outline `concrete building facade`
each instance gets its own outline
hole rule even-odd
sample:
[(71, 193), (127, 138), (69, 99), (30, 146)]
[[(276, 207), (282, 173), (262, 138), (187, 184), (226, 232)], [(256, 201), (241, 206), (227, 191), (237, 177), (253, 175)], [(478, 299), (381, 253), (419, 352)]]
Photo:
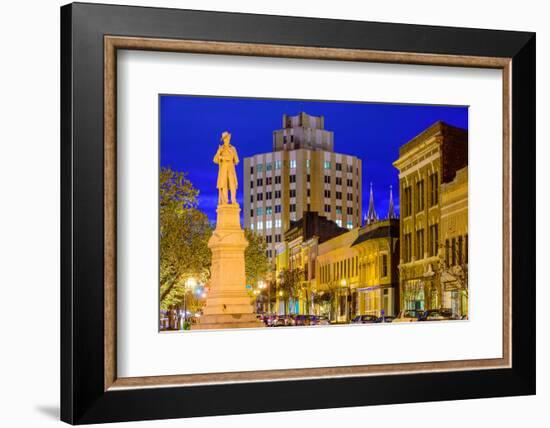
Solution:
[(266, 237), (268, 257), (274, 259), (276, 246), (283, 241), (283, 233), (290, 228), (291, 222), (299, 220), (305, 211), (314, 211), (334, 222), (340, 227), (351, 229), (361, 226), (362, 199), (362, 164), (360, 158), (334, 152), (334, 136), (331, 131), (324, 129), (324, 116), (316, 117), (302, 112), (295, 116), (283, 115), (282, 128), (273, 132), (273, 151), (244, 158), (243, 196), (244, 200), (244, 226)]

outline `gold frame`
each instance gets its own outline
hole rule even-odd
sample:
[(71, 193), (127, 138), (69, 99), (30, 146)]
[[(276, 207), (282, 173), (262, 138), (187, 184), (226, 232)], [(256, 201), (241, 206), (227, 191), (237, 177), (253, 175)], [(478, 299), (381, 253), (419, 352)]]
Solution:
[[(105, 36), (104, 41), (104, 326), (104, 390), (152, 387), (183, 386), (230, 383), (291, 380), (314, 378), (330, 378), (432, 372), (511, 368), (511, 325), (511, 186), (512, 182), (511, 151), (511, 58), (446, 55), (307, 47), (220, 42)], [(116, 148), (116, 53), (119, 49), (272, 57), (407, 64), (453, 66), (501, 69), (503, 74), (503, 326), (503, 358), (450, 361), (295, 369), (141, 377), (118, 378), (116, 374)]]

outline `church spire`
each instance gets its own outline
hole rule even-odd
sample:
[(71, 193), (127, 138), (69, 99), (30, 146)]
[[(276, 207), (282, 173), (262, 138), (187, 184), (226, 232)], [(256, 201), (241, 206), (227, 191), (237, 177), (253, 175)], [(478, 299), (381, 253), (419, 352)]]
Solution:
[(366, 222), (367, 224), (371, 224), (377, 221), (378, 219), (374, 206), (374, 201), (373, 194), (372, 181), (370, 184), (370, 191), (369, 206), (366, 218)]
[(397, 217), (395, 213), (394, 206), (393, 198), (392, 185), (390, 185), (390, 195), (389, 204), (388, 215), (388, 219), (396, 219)]

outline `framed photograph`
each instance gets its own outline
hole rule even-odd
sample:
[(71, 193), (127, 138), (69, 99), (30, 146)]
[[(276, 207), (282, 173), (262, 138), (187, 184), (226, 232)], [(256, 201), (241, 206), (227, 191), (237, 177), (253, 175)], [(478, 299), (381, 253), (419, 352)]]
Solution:
[(533, 33), (75, 3), (61, 7), (61, 188), (62, 194), (61, 369), (61, 420), (76, 424), (535, 394), (535, 37)]

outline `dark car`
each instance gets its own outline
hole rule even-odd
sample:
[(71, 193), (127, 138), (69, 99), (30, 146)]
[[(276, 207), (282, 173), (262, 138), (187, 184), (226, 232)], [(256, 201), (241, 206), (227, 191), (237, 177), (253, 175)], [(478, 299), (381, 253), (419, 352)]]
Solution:
[(437, 321), (450, 320), (454, 319), (452, 315), (452, 311), (449, 309), (436, 309), (432, 310), (427, 310), (420, 316), (419, 321)]
[(272, 325), (274, 327), (287, 326), (291, 326), (295, 325), (295, 320), (293, 316), (287, 315), (279, 315), (274, 321)]
[(374, 322), (379, 323), (390, 323), (396, 318), (393, 316), (381, 316)]
[(361, 315), (357, 316), (351, 320), (351, 323), (356, 324), (374, 323), (377, 322), (378, 317), (377, 317), (373, 315)]

